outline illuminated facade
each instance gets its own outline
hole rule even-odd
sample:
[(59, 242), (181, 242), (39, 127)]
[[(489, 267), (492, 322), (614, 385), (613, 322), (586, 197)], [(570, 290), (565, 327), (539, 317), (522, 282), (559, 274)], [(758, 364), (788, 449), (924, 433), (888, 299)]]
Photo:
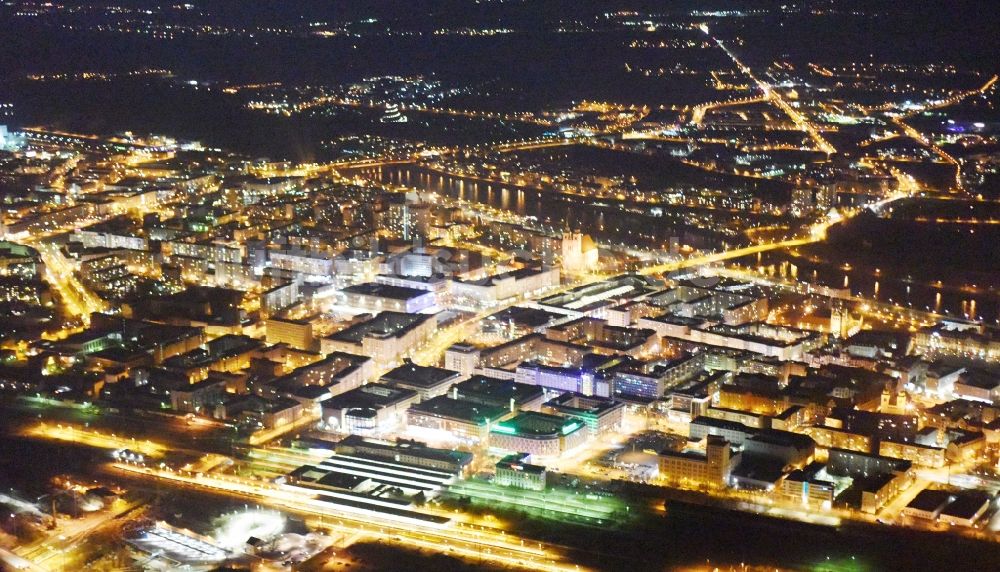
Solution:
[(565, 273), (579, 273), (594, 270), (597, 266), (599, 254), (596, 246), (590, 236), (578, 232), (564, 231), (562, 238), (561, 250), (562, 254), (562, 268)]
[(498, 485), (527, 490), (542, 491), (546, 490), (546, 467), (538, 465), (530, 464), (527, 460), (531, 456), (522, 454), (513, 454), (503, 458), (495, 465), (495, 472), (494, 483)]
[(709, 436), (704, 453), (693, 451), (673, 451), (669, 450), (661, 452), (659, 456), (659, 475), (662, 480), (670, 484), (694, 487), (702, 487), (719, 488), (727, 485), (731, 468), (731, 452), (729, 443), (723, 437)]
[(490, 433), (490, 448), (503, 451), (527, 453), (535, 457), (556, 457), (583, 444), (590, 437), (584, 422), (558, 416), (534, 412), (524, 412), (511, 419), (494, 424)]

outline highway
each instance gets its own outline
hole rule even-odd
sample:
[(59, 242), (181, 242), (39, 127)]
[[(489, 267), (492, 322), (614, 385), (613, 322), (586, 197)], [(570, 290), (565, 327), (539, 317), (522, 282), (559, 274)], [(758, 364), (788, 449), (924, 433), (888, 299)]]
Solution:
[[(816, 145), (819, 150), (828, 154), (834, 154), (836, 150), (822, 135), (816, 127), (802, 114), (790, 106), (778, 91), (774, 89), (771, 85), (755, 76), (750, 67), (746, 65), (719, 39), (712, 37), (715, 43), (725, 52), (738, 68), (753, 81), (763, 93), (765, 98), (784, 112), (798, 128), (806, 132)], [(701, 29), (710, 36), (707, 26)]]
[(955, 190), (962, 190), (961, 171), (961, 163), (918, 130), (906, 123), (902, 117), (895, 116), (891, 118), (892, 123), (896, 125), (902, 132), (906, 136), (916, 141), (936, 154), (940, 159), (956, 167), (955, 182)]

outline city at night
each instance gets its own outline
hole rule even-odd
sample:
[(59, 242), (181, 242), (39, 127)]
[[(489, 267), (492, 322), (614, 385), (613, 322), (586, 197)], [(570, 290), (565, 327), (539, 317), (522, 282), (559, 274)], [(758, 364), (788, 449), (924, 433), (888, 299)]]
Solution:
[(984, 0), (0, 0), (0, 572), (338, 571), (765, 572), (996, 571), (1000, 564), (1000, 12)]

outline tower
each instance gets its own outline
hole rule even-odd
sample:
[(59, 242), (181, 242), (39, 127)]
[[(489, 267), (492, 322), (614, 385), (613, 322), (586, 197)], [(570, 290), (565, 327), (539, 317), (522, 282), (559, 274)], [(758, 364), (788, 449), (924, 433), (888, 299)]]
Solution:
[(390, 103), (385, 106), (385, 111), (380, 121), (383, 123), (404, 123), (409, 119), (404, 115), (401, 112), (399, 104), (395, 103)]
[(709, 469), (709, 473), (721, 483), (725, 483), (729, 478), (731, 454), (729, 443), (723, 437), (715, 435), (710, 435), (707, 437), (706, 450), (706, 459)]
[(578, 272), (583, 270), (583, 237), (581, 233), (568, 230), (563, 230), (562, 239), (562, 266), (564, 271), (569, 272)]

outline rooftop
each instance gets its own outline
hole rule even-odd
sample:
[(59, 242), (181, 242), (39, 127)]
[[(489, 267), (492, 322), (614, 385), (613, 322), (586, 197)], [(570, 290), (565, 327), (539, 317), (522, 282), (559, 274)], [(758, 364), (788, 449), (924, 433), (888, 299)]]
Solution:
[(570, 415), (578, 415), (582, 414), (599, 415), (612, 410), (623, 407), (621, 403), (613, 399), (596, 396), (586, 396), (578, 393), (568, 392), (548, 401), (544, 405)]
[(521, 412), (516, 416), (495, 425), (491, 432), (531, 438), (547, 438), (570, 434), (583, 427), (583, 422), (555, 415), (533, 412)]
[(609, 299), (632, 299), (655, 291), (652, 280), (645, 277), (630, 274), (626, 274), (597, 283), (580, 286), (572, 289), (567, 292), (551, 296), (539, 301), (540, 305), (567, 310), (586, 311), (607, 304)]
[(987, 493), (979, 491), (964, 491), (954, 495), (954, 501), (947, 505), (941, 510), (940, 514), (963, 519), (970, 520), (978, 516), (986, 505), (991, 501), (992, 497)]
[(368, 438), (357, 435), (349, 435), (336, 444), (337, 454), (349, 454), (379, 458), (390, 456), (396, 458), (398, 463), (406, 464), (405, 459), (400, 460), (400, 455), (404, 454), (408, 456), (436, 460), (462, 467), (466, 466), (472, 461), (473, 455), (469, 452), (429, 447), (425, 444), (417, 441), (403, 440), (392, 442)]
[(733, 477), (762, 484), (774, 485), (783, 475), (784, 463), (780, 461), (764, 457), (744, 457), (737, 467), (731, 473)]
[(952, 493), (941, 490), (932, 490), (928, 489), (920, 492), (916, 496), (907, 506), (909, 508), (926, 512), (936, 512), (952, 499)]
[(370, 282), (342, 288), (344, 294), (374, 296), (396, 300), (408, 300), (429, 294), (426, 290), (390, 285), (374, 282)]
[(453, 419), (468, 423), (483, 425), (501, 418), (510, 412), (508, 408), (480, 404), (469, 401), (442, 396), (438, 396), (410, 407), (410, 411), (414, 411), (431, 416)]
[(407, 362), (383, 375), (379, 380), (389, 384), (402, 384), (408, 386), (429, 389), (453, 382), (459, 376), (458, 372), (433, 366), (422, 366), (412, 362)]
[(792, 447), (799, 450), (807, 450), (812, 449), (816, 446), (814, 440), (808, 436), (781, 430), (766, 429), (761, 431), (750, 438), (752, 441), (772, 444), (780, 446)]
[(360, 344), (365, 337), (374, 336), (397, 336), (405, 332), (431, 318), (430, 316), (418, 314), (411, 314), (388, 311), (383, 311), (370, 319), (353, 325), (328, 337), (329, 339), (356, 344)]
[(525, 455), (519, 454), (513, 454), (505, 457), (495, 464), (498, 469), (503, 468), (527, 473), (537, 475), (544, 474), (546, 470), (545, 466), (531, 464), (524, 462)]
[(496, 313), (488, 317), (487, 320), (493, 320), (503, 322), (508, 322), (522, 327), (535, 328), (543, 326), (562, 315), (539, 309), (514, 306)]
[(749, 434), (754, 433), (756, 430), (738, 422), (722, 419), (718, 419), (705, 416), (699, 416), (691, 421), (691, 424), (705, 425), (717, 428), (717, 429), (743, 432)]
[(517, 383), (513, 381), (494, 378), (481, 375), (474, 375), (467, 380), (455, 385), (453, 390), (459, 398), (481, 403), (505, 407), (512, 401), (516, 404), (527, 403), (544, 395), (544, 390), (539, 386)]

